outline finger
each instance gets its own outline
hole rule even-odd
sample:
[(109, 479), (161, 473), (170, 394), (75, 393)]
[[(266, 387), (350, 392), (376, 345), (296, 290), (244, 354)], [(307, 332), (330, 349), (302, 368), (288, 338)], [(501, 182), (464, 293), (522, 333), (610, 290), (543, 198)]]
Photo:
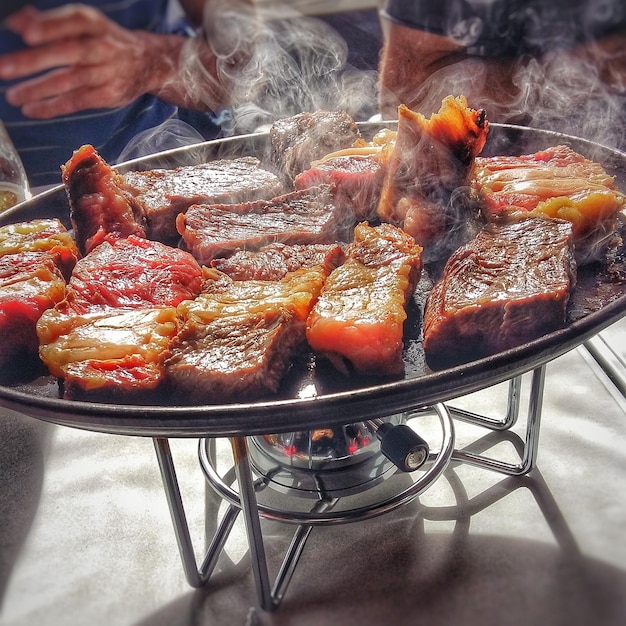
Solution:
[(38, 102), (83, 88), (94, 88), (110, 82), (114, 77), (109, 75), (111, 71), (106, 67), (87, 67), (63, 68), (15, 85), (8, 89), (6, 93), (6, 100), (14, 106), (20, 107), (32, 103)]
[(29, 76), (43, 71), (65, 66), (70, 66), (80, 63), (94, 64), (102, 60), (101, 56), (104, 48), (89, 38), (69, 39), (35, 48), (20, 50), (0, 57), (0, 78), (8, 80)]
[(114, 24), (104, 14), (90, 6), (78, 4), (69, 4), (56, 9), (45, 11), (39, 11), (35, 9), (25, 9), (12, 16), (7, 25), (14, 31), (19, 33), (27, 44), (33, 46), (61, 40), (67, 38), (101, 34), (110, 28)]
[(111, 108), (128, 104), (128, 100), (115, 102), (108, 84), (92, 89), (86, 89), (82, 88), (40, 101), (25, 104), (21, 109), (24, 116), (36, 119), (49, 119), (63, 116), (86, 110), (95, 109)]
[(15, 33), (21, 35), (25, 30), (30, 22), (37, 19), (39, 12), (39, 10), (34, 7), (29, 5), (14, 12), (4, 19), (3, 23), (6, 28)]

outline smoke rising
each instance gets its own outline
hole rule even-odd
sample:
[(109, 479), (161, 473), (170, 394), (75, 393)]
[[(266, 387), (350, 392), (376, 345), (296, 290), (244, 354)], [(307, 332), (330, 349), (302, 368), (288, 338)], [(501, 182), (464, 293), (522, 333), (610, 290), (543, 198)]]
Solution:
[[(271, 124), (275, 120), (303, 112), (321, 109), (344, 110), (357, 119), (366, 119), (376, 111), (376, 71), (357, 70), (347, 65), (348, 47), (340, 34), (320, 19), (301, 15), (284, 6), (264, 8), (259, 6), (252, 8), (243, 2), (212, 3), (205, 17), (204, 35), (217, 58), (217, 72), (221, 83), (227, 86), (232, 116), (231, 134), (250, 132)], [(204, 102), (209, 102), (215, 85), (197, 65), (198, 54), (191, 54), (186, 62), (188, 89), (200, 95)]]
[[(222, 0), (206, 4), (203, 29), (185, 44), (180, 62), (180, 74), (194, 108), (212, 110), (215, 116), (204, 118), (220, 127), (219, 136), (225, 137), (267, 129), (274, 121), (306, 111), (323, 110), (344, 110), (356, 120), (368, 120), (377, 110), (377, 71), (353, 68), (348, 62), (348, 47), (343, 37), (323, 20), (303, 15), (285, 6), (261, 7), (237, 0)], [(168, 120), (156, 128), (141, 133), (127, 146), (119, 160), (126, 160), (203, 141), (202, 115), (195, 115), (190, 125), (179, 119)], [(220, 107), (216, 103), (223, 102), (226, 96), (229, 105)], [(212, 54), (206, 55), (207, 45)]]
[[(502, 39), (488, 41), (492, 51), (482, 54), (477, 40), (472, 57), (461, 52), (403, 97), (417, 104), (413, 107), (427, 116), (437, 110), (442, 98), (450, 94), (467, 96), (469, 104), (474, 108), (485, 108), (489, 121), (517, 123), (536, 128), (572, 134), (612, 147), (626, 149), (626, 47), (624, 38), (611, 33), (613, 24), (624, 24), (626, 4), (620, 0), (590, 0), (583, 9), (579, 4), (553, 6), (535, 3), (524, 3), (525, 11), (501, 21), (509, 30), (497, 33)], [(499, 4), (487, 2), (495, 13)]]

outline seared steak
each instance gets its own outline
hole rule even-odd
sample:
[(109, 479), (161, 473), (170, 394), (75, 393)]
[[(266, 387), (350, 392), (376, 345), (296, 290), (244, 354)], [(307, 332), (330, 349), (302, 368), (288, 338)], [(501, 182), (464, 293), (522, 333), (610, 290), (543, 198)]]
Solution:
[(154, 392), (162, 383), (161, 356), (178, 329), (178, 320), (175, 307), (182, 301), (197, 296), (203, 285), (203, 271), (190, 254), (175, 248), (134, 236), (103, 242), (77, 264), (68, 284), (66, 298), (44, 314), (37, 324), (41, 358), (51, 373), (63, 380), (63, 397), (95, 399), (106, 398), (122, 401), (156, 400)]
[(123, 238), (131, 235), (146, 236), (140, 218), (136, 216), (128, 200), (120, 188), (120, 175), (113, 171), (91, 145), (82, 145), (62, 168), (62, 176), (70, 207), (70, 217), (73, 226), (75, 239), (82, 254), (86, 254), (102, 242), (105, 237), (114, 238)]
[(322, 160), (296, 176), (294, 181), (295, 189), (303, 189), (322, 184), (331, 184), (335, 204), (356, 221), (371, 219), (376, 216), (376, 206), (379, 198), (382, 182), (383, 170), (380, 164), (379, 154), (374, 155), (345, 155), (333, 156)]
[(189, 208), (186, 214), (180, 214), (177, 220), (177, 226), (186, 246), (200, 263), (208, 264), (216, 257), (229, 255), (240, 249), (256, 250), (272, 242), (280, 242), (289, 244), (334, 243), (340, 236), (340, 211), (334, 206), (329, 186), (322, 186), (279, 196), (271, 200), (262, 200), (234, 205), (195, 205)]
[(257, 398), (276, 391), (297, 350), (305, 343), (305, 322), (312, 305), (319, 293), (324, 279), (324, 273), (321, 268), (301, 270), (287, 274), (281, 281), (235, 281), (216, 271), (216, 278), (196, 300), (182, 303), (177, 310), (183, 322), (182, 330), (172, 344), (164, 365), (167, 378), (176, 396), (198, 403), (212, 403), (226, 401), (243, 401)]
[(566, 309), (570, 292), (575, 282), (576, 268), (573, 254), (572, 227), (569, 222), (544, 218), (525, 218), (510, 223), (487, 225), (473, 240), (453, 253), (445, 265), (443, 276), (433, 289), (428, 299), (424, 316), (424, 346), (427, 362), (433, 368), (445, 367), (484, 357), (530, 341), (563, 326), (566, 320)]
[(347, 261), (331, 273), (326, 282), (324, 288), (307, 321), (307, 340), (315, 352), (328, 358), (341, 371), (348, 372), (348, 363), (359, 373), (376, 375), (397, 375), (403, 371), (403, 325), (407, 315), (405, 307), (407, 300), (413, 292), (421, 272), (421, 249), (408, 234), (387, 223), (374, 228), (362, 222), (355, 228), (354, 241), (347, 247)]
[(153, 306), (175, 306), (185, 299), (193, 298), (200, 293), (203, 283), (202, 270), (193, 257), (187, 252), (154, 241), (133, 236), (111, 242), (105, 241), (92, 252), (77, 263), (67, 287), (67, 301), (63, 304), (79, 314), (97, 308), (141, 308)]
[(270, 130), (271, 163), (290, 184), (299, 172), (310, 168), (312, 162), (336, 150), (352, 147), (360, 137), (360, 133), (354, 120), (346, 112), (315, 111), (317, 112), (306, 112), (274, 122)]
[(218, 160), (197, 165), (185, 166), (170, 170), (158, 169), (147, 171), (133, 171), (125, 173), (121, 178), (121, 184), (136, 211), (145, 217), (147, 237), (172, 244), (179, 236), (176, 229), (176, 217), (195, 204), (225, 204), (246, 202), (251, 200), (268, 199), (278, 195), (284, 191), (282, 184), (276, 175), (262, 168), (257, 157), (241, 157), (241, 158)]
[(235, 280), (280, 280), (288, 273), (304, 268), (322, 267), (327, 274), (343, 262), (345, 254), (342, 247), (338, 244), (316, 244), (291, 246), (280, 243), (275, 243), (264, 247), (257, 251), (240, 250), (228, 258), (213, 259), (211, 266), (227, 274)]
[(492, 220), (502, 216), (521, 215), (541, 216), (559, 218), (572, 222), (577, 261), (581, 263), (601, 256), (618, 224), (618, 212), (626, 207), (626, 197), (616, 189), (613, 177), (609, 176), (600, 164), (589, 160), (566, 146), (558, 145), (530, 155), (481, 157), (476, 159), (473, 186), (480, 194), (487, 219)]
[(43, 253), (50, 257), (66, 279), (69, 277), (79, 256), (79, 251), (72, 236), (58, 219), (36, 219), (26, 222), (22, 222), (0, 227), (0, 256), (32, 252)]
[(115, 402), (157, 402), (159, 397), (154, 393), (162, 385), (163, 377), (160, 359), (178, 329), (178, 322), (175, 307), (151, 307), (147, 308), (96, 308), (83, 314), (65, 310), (49, 309), (40, 319), (37, 326), (40, 343), (40, 356), (52, 374), (63, 382), (63, 397), (70, 399), (104, 400)]
[(0, 227), (0, 336), (1, 340), (0, 363), (3, 378), (20, 376), (31, 363), (37, 362), (39, 344), (36, 331), (36, 324), (42, 313), (64, 299), (66, 279), (79, 255), (76, 245), (59, 220), (34, 220), (26, 222)]
[(41, 315), (64, 297), (65, 281), (61, 272), (50, 257), (44, 253), (31, 253), (25, 253), (0, 256), (0, 335), (2, 342), (0, 353), (0, 371), (10, 364), (15, 367), (16, 357), (22, 357), (29, 361), (37, 356), (39, 346), (36, 330), (36, 324)]

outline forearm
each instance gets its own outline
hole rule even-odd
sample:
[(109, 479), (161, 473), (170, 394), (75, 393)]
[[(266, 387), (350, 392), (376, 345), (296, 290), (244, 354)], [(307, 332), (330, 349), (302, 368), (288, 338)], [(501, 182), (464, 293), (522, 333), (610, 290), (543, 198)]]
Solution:
[[(256, 29), (256, 16), (253, 0), (179, 0), (189, 20), (196, 28), (196, 36), (188, 38), (171, 36), (166, 45), (170, 45), (169, 54), (158, 54), (160, 44), (158, 40), (152, 40), (155, 47), (155, 78), (150, 93), (176, 105), (199, 110), (215, 110), (232, 105), (239, 71), (245, 66), (254, 45)], [(232, 37), (233, 30), (237, 32), (237, 37)], [(239, 40), (237, 47), (232, 46)]]
[(224, 77), (219, 75), (216, 57), (202, 32), (193, 37), (138, 32), (137, 35), (144, 45), (146, 57), (149, 61), (146, 68), (147, 92), (165, 101), (185, 108), (216, 111), (221, 108), (228, 105), (228, 86)]
[(385, 30), (385, 41), (379, 69), (379, 105), (382, 116), (387, 119), (396, 118), (399, 103), (428, 114), (437, 109), (443, 96), (464, 94), (475, 109), (487, 106), (491, 119), (506, 117), (506, 104), (516, 100), (519, 94), (513, 79), (515, 67), (511, 60), (482, 58), (468, 55), (464, 49), (445, 37), (428, 33), (395, 23), (387, 23)]

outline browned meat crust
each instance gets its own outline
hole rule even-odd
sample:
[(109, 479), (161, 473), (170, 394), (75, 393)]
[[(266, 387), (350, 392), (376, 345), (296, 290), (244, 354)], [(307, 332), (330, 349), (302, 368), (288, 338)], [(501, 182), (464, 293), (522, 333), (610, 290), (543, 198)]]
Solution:
[(468, 217), (463, 210), (464, 206), (458, 207), (450, 201), (455, 190), (468, 185), (475, 156), (480, 153), (485, 144), (488, 128), (484, 110), (473, 110), (468, 107), (464, 97), (448, 97), (443, 101), (440, 111), (428, 119), (403, 105), (399, 106), (399, 120), (395, 144), (385, 148), (383, 154), (385, 174), (377, 210), (379, 218), (400, 226), (414, 238), (430, 254), (452, 230), (465, 222)]
[(227, 258), (214, 259), (211, 263), (212, 267), (225, 273), (235, 280), (280, 280), (288, 273), (304, 268), (322, 267), (327, 274), (343, 262), (345, 255), (343, 248), (338, 244), (316, 244), (291, 246), (280, 243), (275, 243), (264, 247), (258, 251), (239, 251)]
[(334, 151), (351, 147), (360, 137), (360, 132), (354, 120), (346, 112), (315, 111), (317, 112), (306, 112), (274, 122), (270, 130), (271, 162), (276, 169), (291, 184), (296, 175), (310, 167), (312, 162)]
[(141, 221), (134, 213), (132, 208), (120, 187), (120, 177), (102, 158), (91, 145), (82, 145), (62, 168), (62, 177), (66, 190), (70, 207), (70, 216), (76, 241), (81, 253), (86, 254), (103, 241), (105, 237), (114, 238), (123, 238), (132, 234), (144, 237), (145, 233)]
[(176, 396), (195, 403), (208, 403), (226, 401), (244, 401), (258, 398), (277, 391), (281, 381), (293, 358), (294, 350), (304, 343), (304, 322), (295, 320), (295, 312), (287, 310), (275, 310), (267, 313), (218, 319), (207, 325), (187, 324), (176, 339), (165, 365), (169, 383)]
[(200, 263), (208, 264), (216, 257), (227, 256), (240, 249), (257, 250), (268, 243), (279, 242), (289, 244), (332, 243), (340, 239), (342, 225), (340, 212), (333, 203), (329, 186), (322, 186), (294, 192), (265, 201), (258, 201), (234, 205), (195, 205), (177, 218), (177, 226), (186, 246)]
[(182, 324), (181, 331), (163, 361), (166, 375), (174, 394), (188, 400), (203, 403), (249, 399), (276, 392), (279, 384), (291, 363), (296, 352), (305, 342), (305, 323), (312, 306), (319, 294), (325, 277), (323, 268), (318, 267), (289, 273), (281, 281), (235, 281), (213, 269), (213, 280), (208, 281), (205, 291), (196, 300), (179, 304), (178, 313)]
[(230, 204), (271, 198), (285, 191), (278, 177), (273, 173), (261, 168), (259, 159), (255, 157), (242, 157), (231, 159), (224, 159), (196, 165), (184, 166), (169, 170), (155, 169), (148, 171), (133, 171), (125, 173), (121, 178), (120, 185), (126, 192), (135, 210), (145, 218), (147, 237), (167, 243), (174, 243), (179, 237), (176, 227), (176, 218), (181, 213), (185, 213), (190, 206), (196, 204)]
[(434, 287), (428, 299), (424, 316), (424, 346), (427, 362), (433, 368), (447, 367), (490, 355), (527, 342), (562, 327), (566, 320), (566, 309), (570, 292), (575, 284), (576, 268), (573, 252), (571, 223), (543, 218), (526, 218), (511, 223), (486, 226), (473, 240), (453, 253), (446, 264), (442, 278)]

